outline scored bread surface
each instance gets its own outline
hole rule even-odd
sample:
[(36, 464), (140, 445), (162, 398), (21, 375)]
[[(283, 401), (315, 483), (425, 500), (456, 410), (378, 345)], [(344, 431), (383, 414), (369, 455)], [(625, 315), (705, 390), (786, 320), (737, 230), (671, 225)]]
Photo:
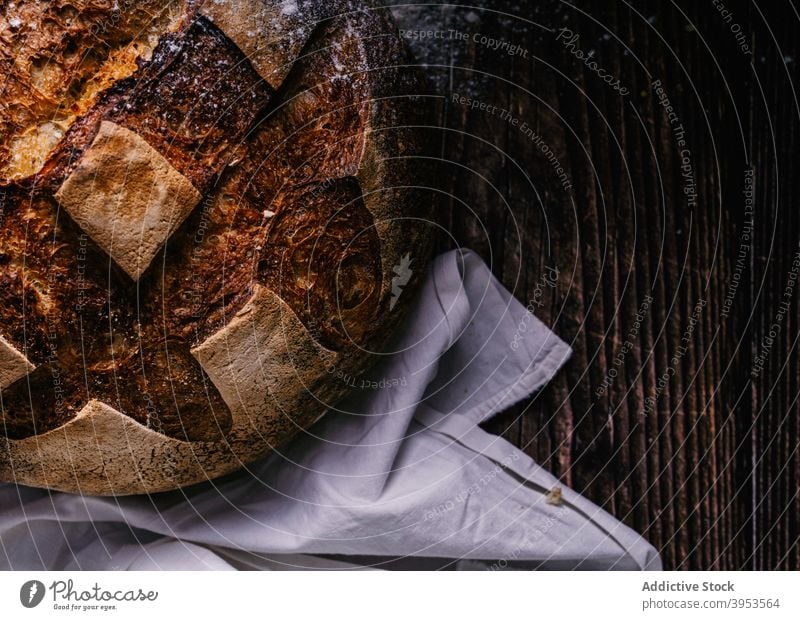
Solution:
[[(59, 115), (58, 139), (43, 140), (48, 154), (31, 153), (18, 165), (23, 137), (43, 132), (51, 107), (25, 116), (40, 75), (34, 70), (46, 48), (41, 32), (54, 18), (52, 5), (24, 9), (28, 25), (18, 27), (6, 7), (0, 46), (6, 55), (18, 51), (28, 71), (17, 71), (0, 112), (0, 124), (10, 129), (0, 146), (0, 382), (4, 439), (0, 435), (0, 480), (88, 494), (127, 494), (168, 490), (220, 476), (274, 450), (315, 421), (351, 388), (338, 377), (363, 373), (396, 331), (431, 251), (430, 215), (413, 160), (423, 144), (415, 128), (424, 124), (417, 96), (421, 87), (393, 27), (379, 11), (367, 10), (359, 3), (263, 0), (141, 3), (151, 20), (138, 13), (110, 22), (100, 2), (74, 2), (66, 13), (74, 47), (100, 45), (87, 67), (66, 61), (61, 47), (54, 46), (53, 76), (85, 85), (65, 90), (48, 81), (49, 94), (73, 110)], [(394, 269), (411, 264), (404, 298), (393, 298)]]
[(26, 376), (34, 367), (28, 359), (1, 336), (0, 337), (0, 389), (4, 389), (18, 380)]
[(135, 280), (146, 270), (167, 239), (194, 209), (202, 197), (189, 181), (173, 168), (166, 159), (135, 133), (111, 122), (102, 121), (98, 133), (76, 168), (54, 196), (72, 217), (113, 260)]

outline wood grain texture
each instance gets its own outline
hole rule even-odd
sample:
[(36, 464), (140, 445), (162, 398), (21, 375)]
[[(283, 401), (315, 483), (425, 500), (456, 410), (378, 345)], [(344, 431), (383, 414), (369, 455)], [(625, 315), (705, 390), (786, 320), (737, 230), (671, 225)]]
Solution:
[[(521, 447), (547, 469), (640, 532), (662, 552), (666, 567), (684, 569), (800, 569), (800, 453), (798, 327), (800, 316), (799, 267), (798, 178), (794, 170), (798, 137), (798, 13), (792, 3), (725, 2), (726, 15), (709, 2), (525, 3), (497, 0), (455, 7), (433, 3), (392, 6), (400, 30), (441, 34), (404, 33), (428, 77), (439, 120), (440, 160), (434, 162), (439, 191), (448, 196), (450, 244), (472, 247), (485, 258), (498, 278), (575, 349), (570, 363), (544, 391), (495, 419), (489, 427)], [(558, 268), (557, 286), (551, 286), (545, 275)], [(576, 56), (592, 52), (593, 66)]]

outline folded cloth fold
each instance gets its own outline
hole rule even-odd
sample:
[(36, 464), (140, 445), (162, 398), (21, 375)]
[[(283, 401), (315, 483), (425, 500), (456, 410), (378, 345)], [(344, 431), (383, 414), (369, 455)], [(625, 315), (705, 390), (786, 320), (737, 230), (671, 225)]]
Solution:
[[(435, 260), (393, 350), (363, 377), (340, 377), (354, 385), (351, 395), (292, 443), (237, 473), (186, 489), (156, 495), (113, 498), (80, 496), (0, 484), (0, 568), (24, 570), (109, 569), (351, 568), (358, 565), (449, 568), (660, 569), (659, 555), (644, 539), (593, 503), (570, 490), (510, 443), (479, 428), (480, 423), (544, 386), (569, 357), (571, 349), (503, 288), (476, 254), (458, 249)], [(552, 490), (561, 487), (560, 500), (552, 501)]]

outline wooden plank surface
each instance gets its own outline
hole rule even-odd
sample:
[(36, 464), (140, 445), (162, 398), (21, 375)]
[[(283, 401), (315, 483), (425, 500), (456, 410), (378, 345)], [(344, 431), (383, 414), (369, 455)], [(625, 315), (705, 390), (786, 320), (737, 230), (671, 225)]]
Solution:
[(489, 427), (523, 448), (550, 471), (643, 534), (661, 551), (667, 567), (684, 569), (800, 569), (800, 454), (798, 328), (800, 317), (798, 185), (798, 75), (800, 18), (793, 3), (697, 2), (515, 2), (496, 0), (456, 5), (392, 3), (392, 11), (430, 82), (429, 100), (436, 109), (440, 161), (434, 162), (438, 189), (447, 196), (448, 247), (462, 245), (480, 252), (498, 278), (575, 349), (568, 366), (547, 389), (493, 421)]

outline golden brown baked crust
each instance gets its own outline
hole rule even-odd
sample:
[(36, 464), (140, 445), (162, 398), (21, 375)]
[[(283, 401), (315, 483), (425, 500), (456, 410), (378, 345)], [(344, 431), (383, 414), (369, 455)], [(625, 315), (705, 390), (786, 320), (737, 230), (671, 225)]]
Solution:
[[(264, 454), (313, 422), (349, 389), (331, 369), (354, 375), (364, 370), (394, 331), (430, 253), (427, 201), (411, 188), (420, 181), (412, 162), (421, 147), (417, 127), (425, 122), (415, 97), (421, 88), (393, 28), (379, 12), (341, 2), (250, 0), (231, 9), (227, 0), (199, 2), (143, 2), (119, 15), (108, 2), (16, 3), (28, 26), (20, 28), (7, 7), (0, 37), (0, 61), (16, 63), (0, 111), (4, 137), (0, 151), (0, 239), (0, 385), (6, 441), (0, 440), (0, 479), (72, 491), (122, 494), (164, 490), (222, 475)], [(48, 118), (58, 118), (62, 135), (44, 159), (23, 137), (39, 132)], [(414, 258), (414, 275), (398, 305), (392, 298), (393, 269), (410, 252)], [(43, 106), (34, 65), (47, 48), (54, 66)], [(87, 50), (93, 59), (84, 66), (64, 56), (65, 45)], [(26, 166), (12, 163), (27, 148)], [(140, 10), (158, 16), (152, 23), (142, 19)]]
[(182, 3), (177, 0), (124, 0), (118, 3), (121, 10), (113, 10), (114, 3), (103, 0), (52, 0), (45, 2), (18, 1), (4, 3), (0, 9), (0, 109), (0, 177), (20, 178), (36, 172), (48, 154), (74, 120), (90, 108), (98, 94), (135, 71), (137, 59), (148, 59), (162, 34), (177, 27), (184, 16)]

